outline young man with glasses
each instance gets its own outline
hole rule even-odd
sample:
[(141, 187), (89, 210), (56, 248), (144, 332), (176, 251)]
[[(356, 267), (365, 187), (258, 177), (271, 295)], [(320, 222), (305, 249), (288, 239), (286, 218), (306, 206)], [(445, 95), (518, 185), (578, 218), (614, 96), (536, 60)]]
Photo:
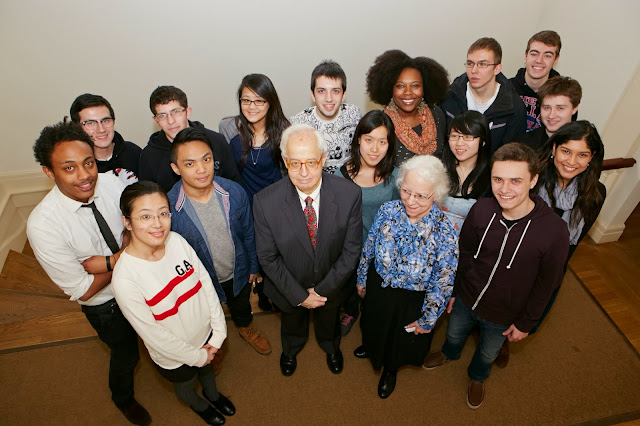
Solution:
[(305, 124), (295, 124), (284, 130), (281, 141), (282, 157), (288, 170), (288, 176), (255, 194), (253, 208), (258, 258), (266, 273), (264, 291), (282, 311), (281, 324), (282, 353), (280, 359), (281, 374), (291, 376), (297, 367), (296, 357), (306, 343), (309, 333), (310, 312), (313, 310), (316, 339), (319, 345), (326, 353), (326, 361), (331, 373), (338, 374), (343, 370), (343, 357), (339, 347), (341, 336), (339, 318), (339, 308), (348, 290), (347, 285), (359, 261), (362, 239), (362, 197), (360, 187), (350, 181), (323, 171), (328, 149), (322, 133)]
[(349, 158), (351, 144), (355, 129), (362, 116), (360, 109), (354, 105), (343, 103), (346, 95), (347, 85), (346, 74), (339, 64), (330, 60), (325, 60), (313, 69), (311, 80), (311, 96), (316, 106), (307, 108), (290, 118), (291, 124), (307, 124), (323, 133), (329, 150), (324, 167), (325, 171), (333, 173), (341, 167)]
[[(114, 175), (98, 173), (92, 140), (79, 123), (61, 123), (44, 128), (33, 147), (36, 160), (41, 166), (46, 175), (55, 182), (55, 186), (33, 210), (27, 221), (27, 235), (36, 258), (51, 280), (69, 296), (71, 301), (77, 301), (82, 307), (82, 311), (103, 342), (110, 348), (109, 383), (112, 400), (132, 424), (145, 425), (152, 423), (149, 414), (134, 398), (134, 371), (139, 359), (137, 335), (121, 312), (114, 298), (111, 286), (112, 269), (129, 241), (121, 217), (119, 202), (125, 184)], [(96, 419), (84, 419), (83, 423), (101, 423)], [(80, 365), (77, 373), (82, 375), (83, 371)]]
[(491, 132), (491, 153), (495, 152), (500, 146), (512, 141), (515, 136), (526, 131), (526, 115), (524, 105), (509, 81), (501, 72), (502, 66), (501, 62), (502, 54), (501, 46), (495, 39), (485, 37), (477, 40), (469, 47), (465, 64), (466, 72), (455, 79), (451, 85), (448, 95), (440, 106), (445, 113), (448, 125), (454, 117), (468, 110), (478, 111), (486, 116)]
[(114, 130), (115, 118), (114, 110), (108, 101), (102, 96), (86, 93), (77, 97), (72, 104), (70, 110), (71, 121), (82, 125), (83, 129), (91, 138), (93, 142), (96, 162), (99, 173), (110, 172), (122, 179), (127, 185), (137, 182), (138, 164), (141, 148), (137, 145), (124, 139), (118, 132)]
[(142, 150), (139, 161), (139, 180), (149, 180), (157, 182), (167, 193), (180, 178), (171, 168), (170, 147), (177, 134), (183, 129), (191, 127), (204, 131), (211, 143), (215, 160), (214, 167), (216, 175), (241, 183), (241, 178), (235, 165), (231, 149), (223, 136), (216, 132), (208, 129), (200, 122), (189, 120), (192, 110), (188, 105), (187, 96), (182, 90), (173, 86), (160, 86), (152, 92), (150, 99), (150, 107), (154, 120), (161, 129), (150, 136), (147, 146)]

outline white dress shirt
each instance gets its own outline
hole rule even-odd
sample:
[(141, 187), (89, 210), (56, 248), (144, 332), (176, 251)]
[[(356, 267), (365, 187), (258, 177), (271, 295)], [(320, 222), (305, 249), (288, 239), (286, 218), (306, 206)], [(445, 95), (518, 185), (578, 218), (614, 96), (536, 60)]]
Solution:
[[(71, 299), (81, 304), (93, 306), (102, 304), (114, 298), (110, 283), (85, 302), (79, 300), (87, 291), (93, 282), (93, 275), (86, 272), (81, 263), (88, 258), (95, 255), (110, 256), (112, 253), (100, 231), (91, 208), (83, 208), (82, 203), (66, 196), (55, 186), (35, 208), (30, 215), (27, 224), (27, 234), (36, 258), (54, 283), (60, 287)], [(88, 201), (93, 201), (109, 226), (119, 246), (121, 246), (124, 227), (119, 206), (120, 195), (126, 186), (114, 175), (99, 174), (93, 198)]]
[(296, 188), (301, 204), (303, 211), (306, 207), (306, 201), (305, 201), (307, 197), (311, 197), (313, 199), (312, 206), (316, 213), (316, 219), (318, 227), (319, 225), (319, 217), (320, 195), (320, 190), (322, 183), (321, 179), (318, 187), (310, 194), (306, 194), (297, 188)]

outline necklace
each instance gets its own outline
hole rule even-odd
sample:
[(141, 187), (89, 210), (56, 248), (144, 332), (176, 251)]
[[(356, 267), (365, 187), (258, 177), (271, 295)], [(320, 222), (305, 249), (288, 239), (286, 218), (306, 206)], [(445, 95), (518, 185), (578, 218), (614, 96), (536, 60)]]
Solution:
[[(251, 160), (254, 166), (256, 166), (261, 152), (261, 147), (256, 147), (258, 148), (253, 147), (252, 148), (250, 151)], [(254, 160), (253, 154), (253, 150), (256, 149), (258, 150), (258, 153), (255, 159)]]

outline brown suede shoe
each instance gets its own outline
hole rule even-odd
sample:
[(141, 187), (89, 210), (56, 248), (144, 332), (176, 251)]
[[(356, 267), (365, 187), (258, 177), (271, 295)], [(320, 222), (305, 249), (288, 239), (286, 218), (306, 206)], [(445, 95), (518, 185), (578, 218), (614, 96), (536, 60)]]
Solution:
[(259, 353), (263, 355), (269, 355), (272, 351), (271, 347), (267, 339), (261, 336), (259, 332), (251, 324), (246, 327), (238, 327), (239, 335), (248, 343)]
[(426, 356), (423, 362), (423, 369), (430, 370), (436, 368), (450, 361), (448, 360), (441, 351), (431, 353)]
[(483, 382), (479, 382), (471, 380), (469, 384), (467, 395), (467, 403), (470, 409), (475, 409), (479, 408), (483, 401), (484, 397), (484, 386)]
[(506, 338), (499, 352), (498, 356), (494, 362), (495, 365), (500, 368), (504, 368), (508, 365), (509, 359), (509, 342)]

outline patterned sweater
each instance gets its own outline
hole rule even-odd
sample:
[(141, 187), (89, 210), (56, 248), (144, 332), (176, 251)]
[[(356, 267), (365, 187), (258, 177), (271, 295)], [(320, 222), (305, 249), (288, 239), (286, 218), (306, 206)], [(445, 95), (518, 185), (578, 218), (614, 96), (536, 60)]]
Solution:
[(324, 170), (333, 174), (337, 170), (349, 159), (351, 143), (357, 126), (362, 116), (360, 109), (357, 106), (349, 104), (341, 104), (339, 113), (333, 121), (325, 121), (320, 119), (317, 114), (315, 106), (304, 110), (289, 119), (292, 124), (307, 124), (323, 133), (327, 142), (328, 148), (328, 154)]

